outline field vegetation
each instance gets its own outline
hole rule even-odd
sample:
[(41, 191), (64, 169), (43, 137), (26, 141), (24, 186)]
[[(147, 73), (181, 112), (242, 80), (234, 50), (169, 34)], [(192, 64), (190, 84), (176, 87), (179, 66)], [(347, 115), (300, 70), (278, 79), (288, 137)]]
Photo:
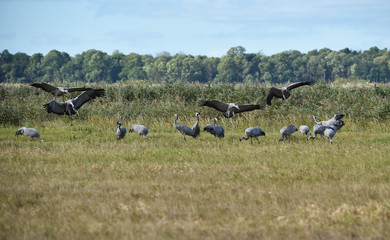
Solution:
[[(120, 82), (115, 84), (91, 84), (95, 88), (106, 88), (106, 96), (88, 103), (80, 109), (71, 126), (68, 116), (48, 115), (42, 105), (52, 100), (53, 96), (23, 84), (0, 84), (0, 239), (324, 239), (388, 239), (390, 235), (390, 102), (390, 85), (330, 85), (320, 84), (293, 90), (293, 96), (287, 101), (276, 100), (271, 107), (238, 116), (238, 126), (227, 126), (227, 121), (213, 109), (199, 107), (197, 102), (202, 99), (216, 99), (227, 102), (246, 103), (264, 103), (268, 86), (258, 85), (149, 84)], [(333, 146), (324, 140), (318, 139), (309, 142), (299, 132), (292, 135), (290, 143), (278, 143), (280, 128), (289, 124), (314, 126), (311, 115), (316, 114), (320, 120), (327, 120), (338, 111), (345, 114), (345, 125), (335, 136)], [(195, 122), (195, 111), (201, 111), (200, 125), (204, 126), (217, 116), (227, 132), (224, 139), (216, 139), (203, 131), (197, 140), (187, 136), (187, 142), (173, 127), (174, 113), (178, 113), (180, 123), (192, 126)], [(115, 124), (119, 119), (129, 129), (133, 123), (145, 124), (150, 130), (150, 141), (130, 132), (121, 142), (115, 139)], [(239, 140), (246, 128), (252, 126), (261, 127), (267, 135), (260, 138), (261, 145)], [(37, 128), (45, 142), (31, 141), (25, 136), (14, 137), (16, 130), (23, 126)]]

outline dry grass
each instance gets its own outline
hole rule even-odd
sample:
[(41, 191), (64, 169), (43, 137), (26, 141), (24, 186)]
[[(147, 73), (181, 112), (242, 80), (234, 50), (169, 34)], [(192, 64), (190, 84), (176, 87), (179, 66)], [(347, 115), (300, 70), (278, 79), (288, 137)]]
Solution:
[[(261, 126), (268, 136), (260, 138), (261, 145), (237, 141), (248, 125), (244, 119), (240, 119), (240, 127), (226, 128), (226, 138), (218, 140), (204, 132), (199, 139), (188, 138), (184, 143), (182, 136), (169, 123), (149, 122), (151, 140), (145, 140), (134, 134), (128, 134), (122, 143), (115, 140), (115, 133), (114, 119), (89, 119), (89, 123), (76, 119), (73, 127), (69, 127), (67, 122), (47, 122), (39, 129), (44, 142), (30, 141), (26, 138), (14, 136), (16, 127), (0, 128), (0, 239), (320, 239), (389, 239), (390, 232), (390, 136), (388, 123), (366, 123), (364, 129), (355, 123), (349, 124), (335, 135), (333, 146), (321, 140), (307, 142), (304, 137), (297, 133), (293, 136), (290, 144), (278, 143), (278, 126)], [(187, 120), (181, 120), (183, 124), (191, 125)], [(201, 126), (208, 122), (202, 119)]]

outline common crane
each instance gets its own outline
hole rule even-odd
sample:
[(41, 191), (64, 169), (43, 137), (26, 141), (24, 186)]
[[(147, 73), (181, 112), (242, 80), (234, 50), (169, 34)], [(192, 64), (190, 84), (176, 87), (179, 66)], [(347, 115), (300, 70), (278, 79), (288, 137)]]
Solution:
[(240, 138), (240, 143), (243, 139), (246, 140), (251, 139), (251, 145), (252, 143), (252, 138), (254, 137), (258, 142), (260, 145), (260, 142), (258, 138), (258, 136), (265, 136), (265, 132), (261, 129), (256, 127), (250, 127), (245, 130), (246, 138), (244, 136)]
[(216, 100), (213, 100), (209, 101), (200, 101), (200, 106), (206, 106), (211, 107), (223, 113), (223, 114), (228, 120), (228, 126), (229, 124), (229, 118), (233, 117), (233, 118), (236, 123), (235, 114), (238, 113), (255, 110), (257, 109), (261, 109), (265, 108), (261, 105), (257, 104), (242, 104), (230, 103), (226, 103)]
[(217, 125), (218, 119), (216, 118), (214, 118), (214, 125), (210, 125), (208, 124), (204, 127), (204, 131), (206, 131), (218, 138), (224, 138), (225, 131), (223, 127), (219, 125)]
[(316, 124), (326, 126), (334, 125), (338, 123), (338, 119), (339, 120), (343, 119), (345, 115), (339, 113), (339, 112), (337, 113), (330, 119), (326, 121), (319, 121), (318, 123), (317, 118), (314, 114), (313, 117), (313, 118)]
[(324, 135), (329, 139), (331, 145), (333, 142), (332, 140), (334, 136), (336, 134), (336, 130), (332, 128), (328, 128), (324, 131)]
[(330, 125), (326, 126), (317, 124), (313, 127), (313, 132), (314, 136), (312, 136), (308, 137), (308, 140), (313, 139), (314, 139), (318, 136), (316, 135), (320, 135), (323, 137), (324, 135), (329, 139), (331, 144), (332, 144), (332, 139), (336, 133), (336, 131), (343, 127), (345, 125), (343, 121), (340, 119), (336, 121), (335, 124)]
[(174, 127), (183, 135), (185, 142), (186, 140), (186, 135), (187, 135), (191, 136), (195, 138), (195, 135), (192, 129), (189, 127), (185, 125), (179, 124), (177, 124), (178, 116), (178, 114), (173, 115), (175, 116)]
[(76, 114), (79, 109), (87, 102), (97, 97), (100, 97), (105, 95), (105, 90), (103, 89), (94, 89), (92, 90), (84, 91), (74, 99), (70, 99), (64, 102), (59, 102), (55, 100), (43, 105), (47, 110), (48, 113), (51, 113), (59, 115), (68, 115), (70, 116), (71, 124), (72, 126), (72, 115)]
[(290, 126), (286, 126), (281, 129), (280, 132), (282, 136), (282, 138), (278, 140), (281, 141), (286, 141), (284, 140), (288, 139), (290, 143), (290, 139), (291, 133), (292, 135), (295, 131), (299, 131), (298, 130), (295, 125), (288, 125)]
[(283, 98), (281, 99), (286, 100), (291, 96), (291, 92), (290, 91), (295, 88), (306, 85), (313, 85), (314, 83), (315, 82), (302, 81), (300, 82), (293, 83), (287, 86), (281, 87), (282, 88), (271, 87), (268, 93), (266, 101), (267, 105), (271, 106), (272, 99), (275, 97), (278, 98)]
[(305, 125), (301, 125), (299, 128), (299, 130), (303, 135), (307, 135), (306, 136), (310, 134), (310, 130), (309, 126)]
[(144, 137), (142, 138), (149, 139), (146, 135), (148, 134), (148, 130), (145, 126), (141, 125), (137, 125), (135, 124), (131, 126), (130, 131), (131, 132), (135, 132), (139, 135)]
[(81, 91), (85, 91), (90, 90), (93, 88), (81, 87), (69, 87), (71, 88), (64, 87), (60, 87), (54, 86), (50, 84), (42, 82), (38, 82), (40, 83), (31, 83), (30, 86), (31, 86), (43, 89), (43, 90), (52, 94), (53, 96), (54, 94), (54, 100), (56, 100), (56, 97), (59, 96), (63, 96), (68, 93), (70, 92)]
[(122, 122), (120, 121), (118, 121), (117, 124), (118, 127), (116, 132), (116, 136), (117, 140), (120, 140), (124, 138), (127, 132), (127, 129), (126, 128), (122, 126)]
[(33, 128), (29, 128), (23, 127), (16, 131), (15, 136), (22, 135), (28, 136), (31, 139), (29, 140), (33, 140), (33, 138), (38, 138), (36, 139), (43, 142), (45, 140), (41, 140), (40, 137), (40, 132), (37, 130)]
[(197, 119), (197, 120), (195, 124), (193, 125), (192, 129), (194, 133), (194, 137), (196, 138), (196, 137), (200, 136), (200, 130), (199, 121), (199, 117), (200, 113), (198, 112), (197, 111), (195, 115)]

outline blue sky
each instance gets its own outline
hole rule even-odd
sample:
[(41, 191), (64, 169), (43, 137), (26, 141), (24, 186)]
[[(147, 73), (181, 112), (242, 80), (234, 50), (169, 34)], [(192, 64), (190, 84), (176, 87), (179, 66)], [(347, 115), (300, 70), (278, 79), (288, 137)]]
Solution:
[(248, 54), (261, 52), (267, 56), (288, 50), (298, 50), (304, 53), (314, 49), (329, 48), (333, 50), (339, 50), (347, 47), (354, 50), (366, 50), (375, 45), (381, 49), (390, 47), (390, 0), (291, 0), (217, 0), (213, 1), (199, 0), (95, 0), (0, 0), (0, 51), (7, 49), (10, 53), (23, 52), (29, 54), (39, 53), (46, 54), (53, 49), (66, 52), (74, 56), (90, 49), (96, 49), (111, 54), (116, 50), (125, 54), (134, 53), (155, 55), (164, 51), (173, 55), (177, 53), (222, 57), (231, 47), (243, 46)]

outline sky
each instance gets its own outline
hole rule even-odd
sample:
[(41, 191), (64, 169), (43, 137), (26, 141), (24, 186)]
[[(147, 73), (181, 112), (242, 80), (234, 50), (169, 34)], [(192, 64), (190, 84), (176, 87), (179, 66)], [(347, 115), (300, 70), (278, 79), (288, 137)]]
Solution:
[(178, 54), (205, 55), (209, 57), (223, 57), (231, 47), (243, 46), (247, 53), (261, 53), (268, 56), (290, 50), (297, 50), (303, 53), (316, 49), (328, 48), (335, 51), (346, 48), (359, 51), (363, 51), (375, 46), (381, 49), (390, 47), (390, 0), (222, 0), (62, 0), (0, 0), (0, 51), (7, 50), (13, 54), (21, 52), (31, 55), (38, 53), (46, 54), (54, 49), (74, 56), (90, 49), (96, 49), (111, 55), (115, 50), (125, 54), (131, 53), (156, 55), (165, 51), (173, 55)]

